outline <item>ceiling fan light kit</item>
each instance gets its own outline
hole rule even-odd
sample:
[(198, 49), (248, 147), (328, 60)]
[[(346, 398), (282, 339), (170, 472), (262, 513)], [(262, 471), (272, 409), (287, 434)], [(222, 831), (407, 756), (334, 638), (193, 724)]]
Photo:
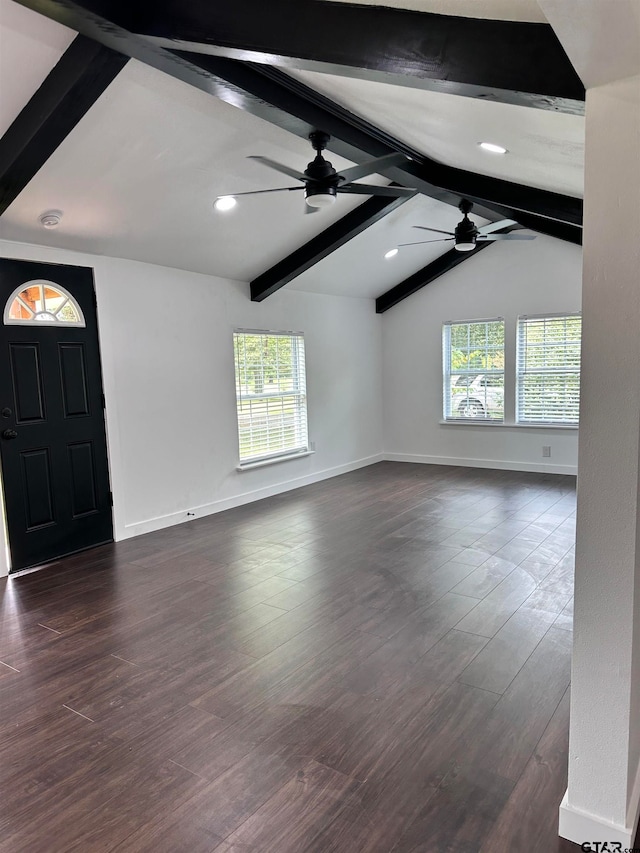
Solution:
[(306, 195), (306, 204), (311, 207), (319, 209), (330, 206), (335, 203), (337, 195), (335, 188), (327, 188), (327, 190), (320, 192), (311, 192), (308, 187)]

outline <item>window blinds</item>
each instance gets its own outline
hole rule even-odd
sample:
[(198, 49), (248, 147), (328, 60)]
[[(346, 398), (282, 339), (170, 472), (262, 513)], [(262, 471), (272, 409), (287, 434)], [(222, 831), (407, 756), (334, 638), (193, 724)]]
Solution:
[(517, 423), (549, 423), (565, 425), (577, 425), (579, 420), (581, 315), (575, 314), (563, 316), (522, 316), (518, 318), (517, 347)]
[(234, 346), (240, 461), (245, 462), (262, 460), (308, 449), (304, 339), (302, 334), (283, 332), (240, 331), (234, 332)]

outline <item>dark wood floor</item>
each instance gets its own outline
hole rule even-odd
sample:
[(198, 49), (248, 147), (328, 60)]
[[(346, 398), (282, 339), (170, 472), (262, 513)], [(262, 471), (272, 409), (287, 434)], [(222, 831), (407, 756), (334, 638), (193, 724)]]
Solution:
[(63, 560), (36, 573), (13, 578), (3, 586), (0, 636), (1, 850), (7, 853), (141, 851), (176, 853), (412, 853), (436, 851), (463, 853), (551, 853), (580, 849), (556, 838), (558, 806), (566, 786), (575, 495), (573, 477), (384, 463), (248, 506)]

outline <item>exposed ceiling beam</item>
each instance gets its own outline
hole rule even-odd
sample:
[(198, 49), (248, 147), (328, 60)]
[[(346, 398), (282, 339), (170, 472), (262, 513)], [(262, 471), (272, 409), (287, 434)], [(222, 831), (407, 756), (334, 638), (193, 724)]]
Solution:
[(79, 34), (74, 40), (27, 104), (22, 110), (0, 140), (0, 216), (6, 210), (128, 62), (129, 58)]
[[(110, 47), (155, 67), (303, 138), (315, 127), (332, 134), (331, 151), (356, 162), (399, 151), (414, 157), (414, 161), (385, 172), (387, 176), (405, 186), (412, 186), (429, 196), (455, 206), (463, 196), (474, 202), (476, 213), (490, 219), (497, 217), (519, 220), (526, 214), (528, 227), (566, 239), (568, 232), (574, 242), (579, 241), (582, 221), (582, 200), (452, 168), (429, 159), (275, 68), (200, 54), (171, 52), (95, 13), (89, 7), (100, 7), (101, 15), (113, 13), (109, 0), (82, 0), (81, 4), (69, 0), (18, 0), (21, 4), (50, 17)], [(138, 10), (138, 4), (131, 4), (131, 9)]]
[(549, 110), (584, 114), (585, 89), (554, 32), (548, 24), (504, 21), (451, 16), (373, 5), (360, 5), (308, 0), (235, 0), (231, 3), (138, 0), (134, 3), (118, 0), (83, 0), (82, 7), (102, 16), (126, 30), (149, 37), (162, 46), (278, 66), (341, 74)]
[[(454, 206), (464, 197), (474, 202), (476, 214), (489, 218), (498, 215), (544, 234), (577, 244), (582, 242), (582, 200), (448, 167), (426, 158), (317, 93), (275, 69), (213, 57), (198, 57), (191, 54), (179, 54), (185, 59), (196, 62), (229, 82), (229, 101), (238, 105), (238, 99), (250, 111), (300, 136), (306, 136), (309, 128), (320, 127), (333, 135), (331, 149), (350, 159), (361, 159), (363, 150), (373, 157), (400, 150), (414, 159), (385, 173), (406, 186), (413, 186), (426, 195)], [(333, 250), (328, 251), (311, 261), (317, 247), (313, 240), (265, 273), (251, 284), (252, 300), (258, 287), (276, 285), (282, 272), (289, 276), (277, 286), (282, 286)], [(415, 276), (392, 290), (398, 302), (434, 279), (419, 281)], [(469, 256), (453, 250), (457, 257), (450, 267), (445, 266), (434, 278), (455, 266)], [(297, 258), (305, 259), (307, 265), (295, 272)]]
[(256, 278), (250, 284), (252, 301), (260, 302), (323, 259), (357, 235), (408, 200), (408, 197), (390, 198), (374, 196), (363, 203), (267, 271)]
[(331, 150), (347, 158), (361, 162), (364, 154), (375, 157), (399, 151), (411, 158), (404, 165), (385, 170), (385, 174), (402, 185), (414, 187), (423, 194), (457, 207), (462, 196), (474, 202), (476, 213), (490, 219), (496, 217), (519, 220), (522, 214), (526, 214), (528, 227), (566, 239), (566, 233), (574, 233), (574, 241), (581, 240), (582, 200), (556, 193), (458, 169), (434, 161), (305, 85), (274, 68), (210, 56), (180, 53), (180, 57), (226, 82), (229, 88), (223, 98), (300, 136), (306, 136), (309, 128), (321, 128), (332, 135)]

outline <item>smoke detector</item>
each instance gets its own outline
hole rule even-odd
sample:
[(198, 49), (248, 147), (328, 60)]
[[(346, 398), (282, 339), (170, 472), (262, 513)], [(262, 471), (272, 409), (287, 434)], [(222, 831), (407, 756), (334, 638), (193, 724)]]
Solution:
[(39, 219), (42, 226), (49, 229), (56, 228), (60, 223), (62, 216), (62, 211), (58, 210), (50, 210), (42, 213)]

